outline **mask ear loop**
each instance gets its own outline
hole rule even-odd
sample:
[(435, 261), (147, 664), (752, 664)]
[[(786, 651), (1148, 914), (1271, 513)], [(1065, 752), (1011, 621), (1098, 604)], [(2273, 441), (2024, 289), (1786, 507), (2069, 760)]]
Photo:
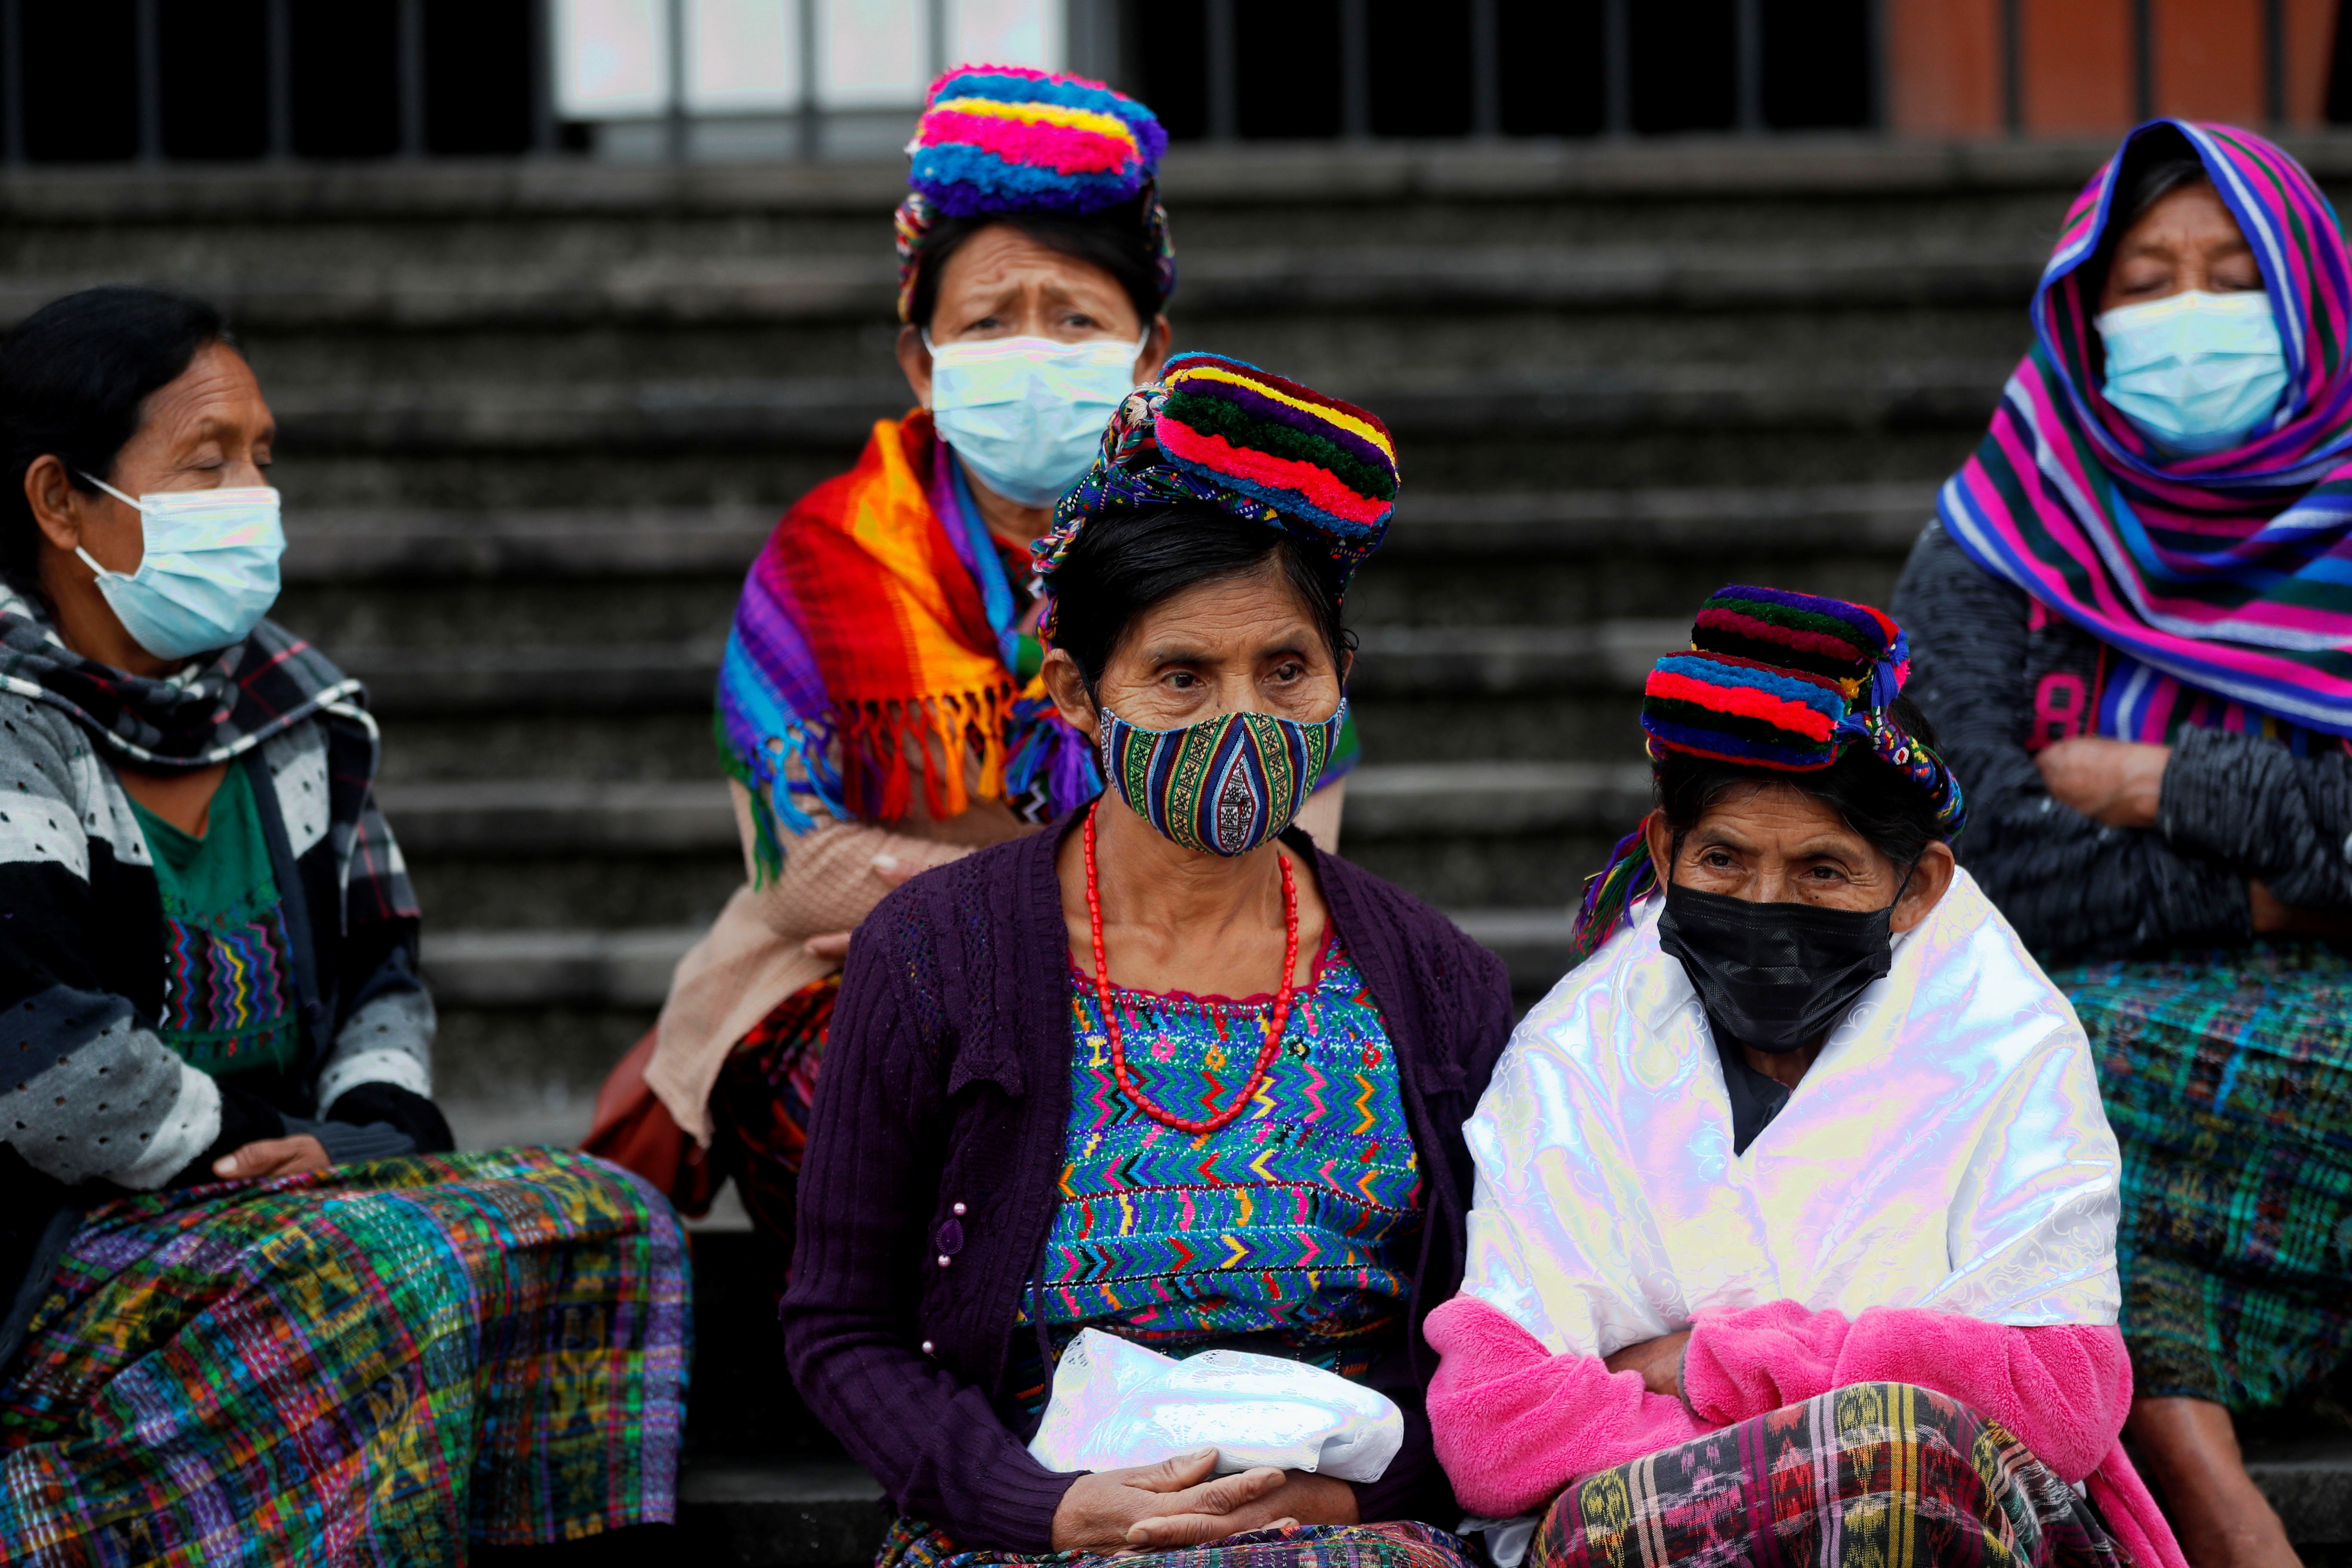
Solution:
[[(143, 533), (145, 510), (138, 500), (95, 476), (77, 468), (74, 472), (114, 499), (131, 508), (142, 518)], [(110, 571), (94, 559), (82, 545), (77, 544), (74, 553), (100, 580), (112, 577), (128, 581), (130, 575)]]

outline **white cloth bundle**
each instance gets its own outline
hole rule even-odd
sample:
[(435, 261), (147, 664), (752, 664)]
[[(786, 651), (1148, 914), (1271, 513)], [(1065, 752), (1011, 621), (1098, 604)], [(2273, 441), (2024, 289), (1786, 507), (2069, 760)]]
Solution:
[(1221, 1474), (1265, 1466), (1324, 1474), (1352, 1483), (1379, 1480), (1403, 1444), (1402, 1414), (1387, 1396), (1320, 1368), (1282, 1358), (1234, 1351), (1210, 1351), (1181, 1361), (1088, 1328), (1065, 1350), (1054, 1376), (1051, 1398), (1029, 1451), (1052, 1471), (1103, 1470), (1147, 1465), (1214, 1446)]

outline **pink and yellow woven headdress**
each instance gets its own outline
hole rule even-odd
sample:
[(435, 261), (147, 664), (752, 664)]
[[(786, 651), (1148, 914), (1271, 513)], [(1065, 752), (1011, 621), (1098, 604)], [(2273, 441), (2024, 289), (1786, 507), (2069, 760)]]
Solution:
[(908, 320), (925, 246), (940, 219), (1042, 211), (1087, 214), (1134, 203), (1159, 264), (1161, 299), (1172, 294), (1177, 271), (1165, 214), (1156, 194), (1155, 171), (1167, 144), (1167, 134), (1149, 108), (1098, 81), (1019, 67), (967, 64), (942, 75), (932, 86), (910, 144), (910, 192), (896, 214), (900, 320)]

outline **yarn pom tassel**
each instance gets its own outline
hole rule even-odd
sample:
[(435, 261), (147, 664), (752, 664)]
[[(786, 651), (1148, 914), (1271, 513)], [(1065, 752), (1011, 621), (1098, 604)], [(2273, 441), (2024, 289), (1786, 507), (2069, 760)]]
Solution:
[(1058, 818), (1098, 795), (1104, 784), (1092, 742), (1060, 718), (1049, 698), (1024, 698), (1014, 702), (1013, 729), (1017, 737), (1005, 764), (1007, 793), (1011, 797), (1024, 795), (1042, 778), (1045, 784), (1051, 814)]
[(1588, 879), (1571, 943), (1570, 965), (1580, 963), (1609, 939), (1633, 905), (1657, 886), (1643, 827), (1638, 826), (1616, 844), (1606, 869)]

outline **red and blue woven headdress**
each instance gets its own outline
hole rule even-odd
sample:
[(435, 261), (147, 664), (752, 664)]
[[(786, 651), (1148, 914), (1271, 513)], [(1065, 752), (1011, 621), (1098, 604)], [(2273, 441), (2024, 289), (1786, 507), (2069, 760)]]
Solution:
[[(1928, 796), (1943, 837), (1956, 837), (1966, 822), (1963, 788), (1941, 758), (1896, 723), (1890, 708), (1910, 674), (1907, 639), (1894, 620), (1874, 608), (1841, 600), (1763, 587), (1730, 585), (1709, 596), (1694, 620), (1691, 648), (1659, 658), (1645, 683), (1641, 720), (1654, 764), (1674, 752), (1779, 773), (1822, 772), (1857, 744), (1898, 772)], [(1619, 843), (1608, 868), (1588, 881), (1572, 953), (1579, 962), (1606, 940), (1626, 910), (1654, 887), (1655, 874), (1639, 827)]]
[(1382, 421), (1365, 410), (1227, 356), (1192, 350), (1168, 359), (1159, 383), (1132, 391), (1109, 420), (1095, 465), (1056, 506), (1055, 527), (1032, 546), (1036, 572), (1050, 595), (1054, 574), (1087, 526), (1108, 516), (1203, 504), (1264, 523), (1317, 544), (1333, 559), (1342, 594), (1359, 563), (1381, 543), (1400, 488), (1393, 442)]
[(1132, 202), (1158, 263), (1160, 297), (1164, 301), (1175, 289), (1176, 266), (1165, 213), (1156, 193), (1156, 167), (1167, 146), (1167, 133), (1148, 107), (1098, 81), (1020, 67), (965, 64), (933, 82), (908, 151), (910, 190), (896, 215), (899, 319), (908, 321), (923, 252), (940, 219), (1026, 212), (1094, 213)]

